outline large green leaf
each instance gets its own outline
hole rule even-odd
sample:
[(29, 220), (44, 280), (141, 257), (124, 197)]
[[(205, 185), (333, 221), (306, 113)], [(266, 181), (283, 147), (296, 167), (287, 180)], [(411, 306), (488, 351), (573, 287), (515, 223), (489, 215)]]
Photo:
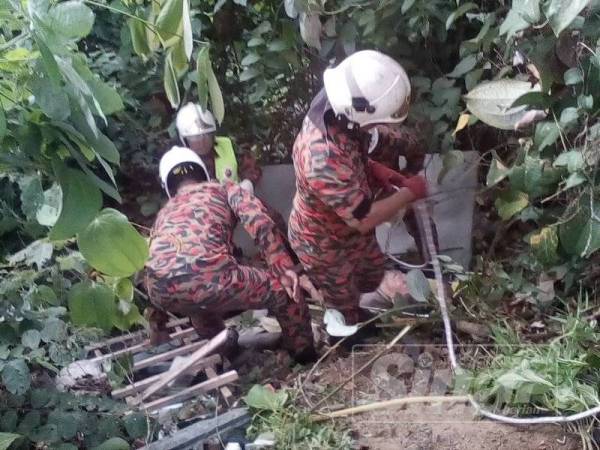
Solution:
[(167, 48), (173, 45), (182, 38), (181, 34), (183, 30), (183, 4), (184, 0), (166, 0), (162, 6), (159, 14), (156, 20), (156, 30)]
[(570, 174), (579, 171), (585, 166), (585, 162), (583, 156), (581, 152), (577, 150), (572, 150), (565, 152), (561, 153), (555, 160), (553, 164), (556, 167), (566, 167)]
[(20, 198), (21, 200), (21, 209), (28, 219), (31, 220), (35, 219), (37, 211), (41, 206), (44, 200), (44, 195), (39, 175), (30, 175), (28, 176), (23, 176), (19, 181), (19, 185), (21, 192)]
[(21, 435), (12, 433), (0, 433), (0, 450), (7, 450), (11, 445), (14, 441), (22, 437)]
[(495, 205), (501, 218), (507, 220), (524, 209), (530, 203), (526, 193), (513, 190), (511, 190), (501, 194), (495, 201)]
[(33, 37), (40, 51), (42, 58), (43, 66), (46, 72), (50, 79), (56, 86), (60, 86), (60, 83), (62, 79), (61, 73), (53, 53), (51, 51), (40, 35), (36, 33), (32, 33), (32, 37)]
[(70, 113), (69, 101), (66, 93), (58, 84), (53, 82), (49, 77), (35, 77), (31, 83), (31, 89), (36, 102), (47, 116), (55, 120), (64, 120), (69, 117)]
[(220, 124), (223, 121), (225, 114), (224, 104), (222, 92), (216, 77), (211, 66), (211, 69), (208, 74), (208, 88), (210, 96), (211, 104), (211, 109), (216, 119)]
[[(594, 252), (600, 248), (600, 208), (597, 201), (592, 201), (592, 197), (585, 195), (580, 198), (575, 215), (569, 221), (559, 226), (559, 235), (561, 247), (570, 255), (576, 255), (580, 257), (588, 257)], [(592, 205), (594, 213), (592, 216)]]
[(212, 70), (209, 53), (209, 47), (204, 47), (198, 51), (196, 68), (197, 78), (197, 85), (199, 102), (202, 107), (206, 108), (208, 104), (209, 92), (208, 82), (209, 74)]
[(462, 5), (450, 14), (446, 21), (446, 30), (448, 30), (457, 19), (461, 17), (469, 11), (473, 10), (478, 8), (477, 4), (470, 2)]
[[(115, 164), (119, 164), (120, 160), (119, 152), (113, 142), (105, 135), (97, 129), (95, 131), (89, 127), (85, 118), (78, 109), (71, 111), (71, 119), (77, 129), (65, 123), (54, 123), (66, 132), (73, 141), (80, 145), (84, 145), (89, 144), (98, 155), (110, 162)], [(112, 178), (112, 173), (107, 173)]]
[(124, 105), (120, 96), (115, 88), (102, 81), (98, 77), (94, 77), (87, 81), (94, 96), (98, 102), (104, 114), (109, 115), (124, 109)]
[(144, 58), (148, 56), (151, 52), (148, 41), (147, 36), (146, 29), (146, 25), (142, 21), (135, 19), (128, 19), (127, 23), (129, 28), (132, 44), (134, 50), (137, 55)]
[(59, 3), (50, 10), (49, 15), (50, 25), (52, 29), (70, 38), (81, 38), (87, 36), (92, 29), (94, 21), (94, 15), (91, 9), (85, 5), (83, 1), (75, 0), (70, 0)]
[(252, 408), (260, 410), (271, 411), (271, 412), (281, 410), (285, 405), (289, 396), (285, 391), (281, 390), (277, 392), (267, 387), (260, 385), (254, 385), (244, 398), (245, 403)]
[(557, 37), (564, 29), (568, 27), (579, 14), (590, 2), (590, 0), (549, 0), (544, 7), (544, 12), (549, 21), (552, 28)]
[(2, 371), (2, 382), (7, 391), (16, 395), (22, 395), (30, 389), (31, 377), (29, 369), (25, 361), (21, 359), (15, 359), (8, 362), (4, 367)]
[(35, 329), (30, 329), (26, 331), (21, 335), (21, 342), (24, 347), (31, 349), (37, 349), (41, 341), (41, 336), (39, 331)]
[(133, 300), (134, 294), (134, 286), (132, 282), (127, 278), (122, 278), (116, 283), (115, 288), (115, 293), (118, 298), (130, 302)]
[(416, 301), (421, 302), (426, 302), (428, 298), (431, 293), (430, 285), (427, 279), (421, 270), (417, 269), (412, 269), (407, 273), (406, 278), (406, 285), (408, 289), (409, 293)]
[(455, 67), (452, 72), (448, 73), (447, 77), (453, 78), (457, 78), (461, 77), (472, 70), (473, 70), (477, 63), (477, 56), (472, 54), (462, 59)]
[(134, 413), (124, 417), (123, 421), (126, 430), (129, 436), (134, 439), (143, 438), (147, 435), (148, 431), (148, 421), (146, 416), (142, 413)]
[(62, 206), (60, 215), (48, 237), (53, 240), (62, 240), (70, 238), (84, 229), (95, 216), (102, 206), (102, 195), (99, 189), (91, 183), (90, 179), (80, 171), (75, 169), (64, 167), (57, 169), (57, 175), (62, 191)]
[(527, 93), (539, 90), (539, 88), (532, 88), (530, 82), (506, 79), (502, 79), (494, 81), (483, 83), (477, 86), (464, 97), (468, 110), (485, 123), (494, 127), (507, 130), (513, 130), (515, 126), (523, 117), (526, 113), (526, 106), (510, 107), (518, 98)]
[(188, 71), (189, 67), (188, 60), (185, 53), (185, 48), (183, 40), (179, 40), (170, 50), (171, 58), (177, 79), (179, 79)]
[(510, 169), (505, 166), (501, 161), (496, 158), (494, 158), (491, 163), (486, 179), (486, 184), (488, 187), (493, 186), (501, 181), (505, 178), (510, 174)]
[(107, 285), (86, 281), (74, 285), (69, 292), (68, 303), (71, 320), (78, 326), (96, 326), (105, 330), (109, 330), (113, 327), (113, 323), (117, 313), (117, 309), (113, 291)]
[(560, 179), (560, 171), (550, 166), (548, 162), (535, 157), (527, 156), (522, 164), (512, 167), (510, 177), (512, 187), (517, 190), (527, 193), (530, 199), (534, 199), (542, 196), (551, 194), (555, 189)]
[(553, 121), (544, 121), (536, 124), (534, 139), (534, 143), (540, 151), (556, 142), (560, 135), (560, 129), (558, 125)]
[(113, 209), (108, 208), (101, 211), (97, 216), (79, 235), (78, 239), (79, 249), (90, 265), (96, 269), (108, 275), (118, 277), (127, 277), (142, 269), (148, 257), (148, 246), (144, 238), (139, 234), (122, 213)]
[(183, 44), (185, 52), (186, 58), (188, 61), (190, 60), (193, 48), (193, 41), (192, 28), (190, 14), (190, 7), (189, 0), (182, 0), (183, 4), (182, 19), (182, 34)]
[(500, 35), (506, 34), (508, 39), (510, 38), (520, 31), (528, 28), (532, 24), (536, 23), (540, 18), (540, 0), (513, 0), (512, 7), (500, 27)]
[(172, 59), (172, 54), (173, 53), (169, 52), (165, 59), (164, 71), (163, 80), (164, 87), (167, 97), (173, 108), (177, 108), (180, 102), (180, 93), (175, 70)]
[(322, 26), (318, 14), (308, 14), (304, 12), (300, 14), (300, 30), (301, 36), (304, 42), (309, 46), (315, 48), (320, 51), (321, 47), (321, 32)]

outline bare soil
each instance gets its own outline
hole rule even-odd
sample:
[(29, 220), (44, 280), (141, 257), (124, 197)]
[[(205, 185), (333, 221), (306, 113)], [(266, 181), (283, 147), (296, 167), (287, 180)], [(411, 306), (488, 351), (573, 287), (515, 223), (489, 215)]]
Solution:
[[(579, 436), (568, 432), (558, 425), (516, 426), (480, 419), (469, 405), (461, 403), (421, 403), (390, 410), (380, 410), (359, 414), (339, 420), (351, 429), (361, 449), (378, 450), (424, 450), (435, 449), (450, 450), (499, 449), (572, 450), (583, 448)], [(328, 409), (333, 410), (400, 397), (430, 395), (451, 395), (452, 376), (444, 359), (444, 346), (432, 345), (427, 346), (411, 345), (394, 348), (350, 382), (327, 403)], [(331, 389), (344, 381), (381, 348), (377, 346), (354, 347), (354, 353), (339, 354), (315, 371), (313, 382), (307, 384), (303, 394), (313, 403)]]

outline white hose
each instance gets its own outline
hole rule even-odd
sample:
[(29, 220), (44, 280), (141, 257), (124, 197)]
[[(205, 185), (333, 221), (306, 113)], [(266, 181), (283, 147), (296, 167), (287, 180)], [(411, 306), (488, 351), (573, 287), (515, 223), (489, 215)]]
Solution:
[[(443, 321), (446, 343), (451, 366), (454, 373), (461, 368), (457, 361), (454, 348), (452, 329), (450, 318), (445, 297), (445, 293), (441, 268), (434, 243), (432, 227), (429, 214), (425, 202), (419, 202), (414, 206), (421, 220), (427, 246), (433, 268), (437, 286), (437, 296)], [(511, 424), (529, 424), (562, 423), (572, 422), (584, 419), (600, 413), (600, 405), (582, 412), (566, 416), (560, 415), (556, 416), (526, 417), (522, 418), (512, 417), (494, 413), (486, 409), (480, 404), (470, 395), (468, 395), (469, 401), (479, 414), (487, 418)]]

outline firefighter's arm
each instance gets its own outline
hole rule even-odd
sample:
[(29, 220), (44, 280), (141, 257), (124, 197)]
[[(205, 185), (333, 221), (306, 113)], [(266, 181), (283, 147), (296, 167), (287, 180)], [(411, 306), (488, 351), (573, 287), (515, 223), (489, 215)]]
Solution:
[(379, 225), (388, 221), (398, 213), (398, 211), (404, 208), (409, 204), (416, 199), (408, 188), (402, 188), (393, 194), (383, 199), (371, 203), (366, 213), (358, 211), (354, 218), (347, 222), (349, 226), (357, 229), (360, 233), (365, 234), (371, 231)]
[(225, 183), (225, 187), (227, 191), (228, 202), (231, 208), (264, 256), (268, 265), (278, 277), (285, 273), (285, 271), (293, 269), (294, 264), (285, 247), (285, 239), (281, 232), (279, 231), (275, 222), (269, 215), (263, 203), (251, 193), (245, 190), (238, 185), (231, 183)]
[[(415, 183), (414, 189), (407, 187), (400, 187), (397, 192), (382, 200), (373, 201), (369, 193), (361, 189), (356, 170), (365, 170), (361, 167), (355, 168), (351, 167), (341, 158), (334, 158), (330, 156), (327, 160), (319, 161), (313, 161), (313, 168), (307, 179), (312, 189), (317, 192), (320, 199), (334, 210), (336, 214), (350, 226), (365, 234), (392, 217), (401, 209), (417, 198), (424, 196), (418, 189), (419, 182)], [(424, 182), (421, 191), (425, 191)], [(405, 182), (412, 180), (408, 177)], [(330, 151), (329, 156), (335, 153)]]
[[(356, 217), (357, 221), (349, 224), (364, 234), (372, 230), (380, 224), (389, 220), (401, 209), (405, 208), (409, 204), (414, 201), (423, 198), (427, 195), (427, 185), (426, 180), (422, 177), (417, 175), (409, 178), (402, 177), (401, 184), (394, 187), (395, 193), (383, 199), (373, 202), (369, 208), (368, 212), (364, 213), (364, 217)], [(354, 212), (355, 216), (357, 216), (357, 211)]]

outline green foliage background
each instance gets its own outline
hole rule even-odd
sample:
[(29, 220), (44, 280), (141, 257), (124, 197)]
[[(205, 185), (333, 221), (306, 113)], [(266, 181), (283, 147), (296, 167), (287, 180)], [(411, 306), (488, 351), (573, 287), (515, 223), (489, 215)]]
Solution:
[[(595, 299), (595, 263), (600, 245), (600, 212), (596, 204), (600, 99), (600, 5), (598, 1), (537, 0), (468, 2), (436, 0), (261, 0), (113, 0), (5, 0), (0, 3), (0, 259), (0, 372), (4, 389), (13, 396), (31, 396), (36, 373), (46, 369), (52, 373), (78, 356), (89, 326), (109, 332), (142, 324), (143, 298), (135, 294), (135, 273), (142, 268), (148, 251), (144, 239), (125, 216), (138, 223), (152, 217), (160, 203), (155, 170), (160, 153), (177, 141), (172, 120), (177, 107), (191, 100), (211, 106), (225, 132), (235, 137), (239, 148), (252, 151), (264, 162), (287, 161), (293, 140), (312, 96), (319, 88), (322, 69), (358, 49), (375, 47), (397, 58), (409, 72), (414, 90), (409, 123), (429, 138), (430, 151), (443, 153), (447, 168), (462, 160), (461, 150), (479, 151), (483, 167), (489, 164), (485, 194), (494, 227), (516, 227), (517, 239), (507, 245), (513, 256), (495, 263), (484, 259), (478, 273), (496, 273), (493, 284), (476, 275), (469, 278), (469, 289), (490, 298), (511, 298), (521, 294), (541, 308), (540, 279), (553, 275), (554, 299), (568, 299), (579, 287), (590, 289)], [(26, 409), (18, 409), (15, 418), (2, 419), (1, 431), (16, 431), (34, 442), (74, 442), (72, 437), (37, 433), (50, 422), (46, 410), (31, 431), (25, 432)], [(544, 112), (542, 121), (525, 120), (518, 132), (513, 127), (530, 109)], [(117, 230), (124, 240), (111, 242)]]

